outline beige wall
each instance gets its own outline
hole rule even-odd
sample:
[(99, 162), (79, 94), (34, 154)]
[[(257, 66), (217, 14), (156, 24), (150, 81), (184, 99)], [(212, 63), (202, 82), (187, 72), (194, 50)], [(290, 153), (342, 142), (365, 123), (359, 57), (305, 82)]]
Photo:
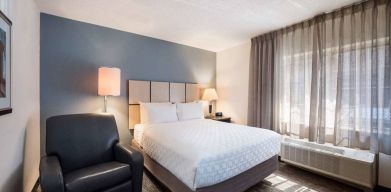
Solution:
[(249, 41), (245, 43), (240, 45), (217, 53), (216, 74), (216, 85), (219, 98), (217, 105), (217, 111), (221, 111), (225, 116), (230, 116), (235, 123), (243, 124), (247, 124), (248, 93), (249, 77), (249, 66), (250, 52), (251, 42)]
[(0, 192), (30, 191), (34, 184), (38, 175), (39, 151), (39, 12), (34, 0), (0, 0), (1, 9), (10, 18), (13, 23), (12, 30), (12, 93), (12, 101), (13, 113), (0, 117)]

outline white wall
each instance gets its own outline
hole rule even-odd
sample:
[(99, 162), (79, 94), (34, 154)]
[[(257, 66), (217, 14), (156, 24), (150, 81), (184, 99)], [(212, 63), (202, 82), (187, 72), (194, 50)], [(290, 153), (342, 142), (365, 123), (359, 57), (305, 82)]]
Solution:
[(230, 116), (235, 123), (243, 124), (247, 124), (248, 93), (249, 79), (249, 72), (250, 54), (251, 42), (249, 41), (245, 43), (240, 45), (217, 53), (216, 74), (216, 85), (219, 98), (217, 102), (217, 111), (221, 111), (226, 116)]
[(12, 29), (12, 48), (11, 52), (12, 70), (12, 101), (13, 113), (0, 117), (0, 192), (32, 191), (31, 190), (38, 175), (38, 167), (40, 155), (39, 150), (39, 66), (39, 12), (34, 0), (0, 0), (1, 9), (9, 17), (13, 24)]

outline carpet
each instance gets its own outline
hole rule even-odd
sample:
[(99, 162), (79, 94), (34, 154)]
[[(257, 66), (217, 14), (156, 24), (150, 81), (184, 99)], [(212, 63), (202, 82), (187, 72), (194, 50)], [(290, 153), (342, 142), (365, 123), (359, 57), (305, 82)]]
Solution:
[[(325, 177), (321, 176), (305, 170), (280, 162), (278, 170), (263, 181), (250, 188), (246, 192), (312, 192), (362, 192), (364, 191), (359, 189), (338, 181)], [(149, 172), (145, 171), (143, 177), (143, 192), (170, 192), (167, 188), (159, 183)], [(38, 188), (37, 192), (41, 192), (41, 188)]]
[[(363, 190), (358, 189), (341, 182), (321, 176), (305, 170), (280, 162), (278, 170), (263, 181), (250, 188), (245, 192), (282, 192), (280, 191), (289, 192), (362, 192)], [(143, 192), (168, 192), (169, 190), (165, 187), (160, 184), (149, 172), (145, 172), (143, 180)]]

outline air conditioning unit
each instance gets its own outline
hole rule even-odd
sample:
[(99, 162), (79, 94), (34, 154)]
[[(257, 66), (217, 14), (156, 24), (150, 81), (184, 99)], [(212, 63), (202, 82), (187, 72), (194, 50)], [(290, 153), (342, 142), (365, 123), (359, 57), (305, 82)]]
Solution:
[(284, 138), (281, 144), (281, 153), (280, 151), (281, 160), (289, 164), (301, 167), (333, 177), (373, 189), (375, 180), (375, 166), (374, 155), (368, 151), (358, 150), (341, 147), (337, 147), (330, 145), (319, 144), (299, 139)]

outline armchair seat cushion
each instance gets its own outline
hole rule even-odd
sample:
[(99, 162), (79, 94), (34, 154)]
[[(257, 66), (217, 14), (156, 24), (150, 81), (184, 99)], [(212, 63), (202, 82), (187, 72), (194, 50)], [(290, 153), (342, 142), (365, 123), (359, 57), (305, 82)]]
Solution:
[(81, 191), (86, 192), (90, 192), (107, 189), (125, 182), (130, 181), (131, 177), (131, 169), (129, 165), (117, 162), (109, 162), (107, 163), (103, 163), (77, 170), (67, 173), (64, 177), (65, 183), (65, 187), (67, 192), (79, 192)]

